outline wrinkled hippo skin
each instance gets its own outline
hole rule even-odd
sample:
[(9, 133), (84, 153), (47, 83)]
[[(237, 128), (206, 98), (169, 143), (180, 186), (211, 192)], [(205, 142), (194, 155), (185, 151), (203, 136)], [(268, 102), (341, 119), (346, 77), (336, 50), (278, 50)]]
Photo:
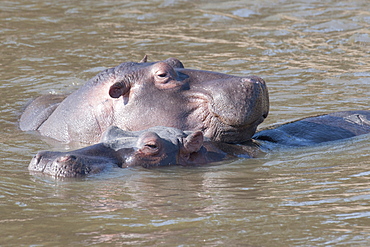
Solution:
[(40, 96), (26, 108), (20, 119), (20, 128), (24, 131), (38, 130), (43, 136), (50, 137), (63, 142), (75, 141), (89, 143), (97, 143), (105, 130), (110, 126), (116, 126), (124, 130), (137, 131), (156, 126), (167, 126), (183, 130), (202, 131), (204, 135), (212, 140), (231, 143), (239, 143), (250, 139), (255, 132), (258, 125), (267, 117), (269, 109), (269, 101), (267, 89), (265, 83), (261, 78), (254, 76), (241, 77), (206, 71), (186, 69), (178, 59), (172, 58), (162, 61), (148, 63), (145, 57), (140, 63), (129, 62), (123, 63), (116, 67), (104, 71), (95, 76), (79, 89), (67, 97), (56, 95)]
[(141, 131), (125, 131), (112, 125), (103, 135), (100, 143), (80, 149), (68, 152), (41, 151), (36, 154), (29, 164), (29, 170), (32, 172), (37, 172), (56, 177), (79, 177), (100, 172), (113, 166), (123, 168), (128, 167), (141, 166), (146, 168), (153, 167), (173, 165), (181, 165), (185, 166), (194, 165), (201, 165), (223, 160), (238, 155), (243, 155), (243, 157), (253, 157), (258, 150), (257, 145), (252, 143), (248, 146), (239, 146), (223, 143), (215, 143), (208, 141), (204, 141), (203, 135), (201, 131), (189, 132), (184, 132), (178, 129), (167, 127), (154, 127)]
[(57, 177), (77, 177), (100, 172), (109, 166), (128, 167), (136, 166), (151, 167), (173, 165), (201, 165), (209, 163), (239, 157), (250, 158), (259, 157), (263, 148), (268, 143), (289, 146), (306, 146), (349, 138), (370, 132), (370, 111), (345, 111), (303, 119), (258, 132), (254, 135), (253, 140), (242, 144), (229, 144), (217, 142), (204, 141), (202, 132), (184, 132), (177, 129), (166, 127), (154, 127), (147, 130), (131, 132), (122, 130), (117, 127), (111, 127), (104, 133), (100, 143), (81, 149), (69, 152), (55, 152), (43, 151), (38, 153), (32, 160), (29, 166), (30, 172), (40, 172)]

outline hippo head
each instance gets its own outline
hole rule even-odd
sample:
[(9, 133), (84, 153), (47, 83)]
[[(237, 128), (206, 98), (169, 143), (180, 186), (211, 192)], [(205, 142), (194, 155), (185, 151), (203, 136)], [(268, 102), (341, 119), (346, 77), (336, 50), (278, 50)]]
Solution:
[[(79, 177), (100, 172), (111, 166), (126, 167), (141, 166), (146, 168), (159, 166), (178, 165), (189, 165), (200, 164), (209, 161), (204, 158), (205, 149), (203, 146), (203, 135), (201, 131), (192, 132), (186, 133), (180, 130), (168, 127), (155, 127), (142, 131), (125, 131), (114, 126), (108, 129), (104, 134), (100, 143), (80, 149), (68, 152), (64, 152), (42, 151), (37, 153), (30, 163), (28, 168), (32, 172), (38, 172), (56, 177)], [(218, 159), (223, 158), (221, 153)]]
[(193, 165), (194, 158), (198, 158), (199, 152), (203, 147), (203, 135), (201, 131), (189, 132), (184, 132), (175, 128), (159, 126), (153, 127), (143, 131), (125, 131), (112, 125), (103, 135), (101, 141), (107, 147), (113, 150), (115, 150), (120, 158), (120, 167), (124, 167), (141, 166), (147, 168), (152, 167), (174, 165)]
[(110, 126), (117, 126), (125, 130), (137, 131), (156, 126), (165, 126), (177, 128), (183, 130), (202, 131), (204, 135), (212, 140), (233, 143), (239, 143), (249, 140), (255, 132), (258, 125), (267, 117), (269, 109), (269, 102), (267, 89), (265, 83), (261, 78), (254, 76), (239, 77), (220, 73), (189, 69), (185, 69), (182, 63), (173, 57), (163, 61), (148, 63), (145, 59), (140, 63), (126, 62), (116, 67), (103, 71), (89, 81), (85, 85), (62, 101), (49, 117), (41, 123), (38, 129), (42, 135), (48, 136), (63, 141), (97, 142), (104, 131)]

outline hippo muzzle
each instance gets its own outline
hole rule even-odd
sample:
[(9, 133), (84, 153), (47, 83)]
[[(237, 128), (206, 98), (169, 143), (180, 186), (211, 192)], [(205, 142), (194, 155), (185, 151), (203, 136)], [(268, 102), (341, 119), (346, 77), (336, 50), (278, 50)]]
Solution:
[(105, 158), (102, 158), (98, 156), (91, 157), (85, 157), (80, 155), (76, 155), (67, 153), (47, 151), (39, 151), (31, 161), (28, 168), (32, 172), (36, 172), (46, 174), (55, 177), (81, 177), (92, 174), (98, 173), (106, 169), (115, 165), (114, 162), (111, 162)]
[[(246, 77), (233, 77), (217, 79), (193, 85), (193, 91), (189, 91), (190, 97), (197, 104), (188, 120), (197, 123), (202, 122), (200, 129), (204, 132), (204, 135), (214, 141), (218, 141), (230, 143), (240, 143), (249, 140), (255, 132), (258, 125), (264, 121), (268, 114), (269, 110), (269, 98), (267, 88), (264, 80), (256, 76), (250, 76)], [(194, 125), (193, 129), (198, 128)]]

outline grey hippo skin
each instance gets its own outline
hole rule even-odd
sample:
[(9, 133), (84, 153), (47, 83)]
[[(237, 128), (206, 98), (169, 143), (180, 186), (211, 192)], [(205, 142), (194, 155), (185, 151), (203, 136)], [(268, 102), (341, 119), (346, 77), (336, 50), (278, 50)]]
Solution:
[(32, 160), (29, 166), (30, 172), (39, 172), (56, 177), (78, 177), (99, 172), (110, 166), (127, 167), (137, 166), (150, 167), (173, 165), (202, 165), (214, 162), (238, 157), (253, 158), (261, 155), (261, 147), (273, 143), (284, 146), (306, 146), (349, 138), (370, 132), (370, 111), (346, 111), (303, 119), (259, 132), (248, 142), (241, 144), (229, 144), (204, 140), (202, 132), (184, 132), (177, 129), (166, 127), (155, 127), (142, 131), (124, 131), (116, 127), (111, 127), (104, 133), (100, 143), (84, 148), (69, 152), (57, 152), (43, 151), (38, 153)]
[(304, 118), (290, 123), (280, 125), (273, 128), (260, 131), (253, 136), (254, 140), (266, 141), (288, 146), (307, 146), (332, 141), (340, 140), (368, 133), (370, 132), (370, 111), (345, 111), (341, 112), (336, 112), (325, 115)]
[(241, 77), (201, 70), (186, 69), (178, 59), (172, 58), (162, 61), (148, 63), (145, 58), (139, 63), (129, 62), (123, 63), (116, 67), (105, 70), (91, 79), (83, 86), (69, 96), (51, 95), (41, 96), (32, 102), (25, 110), (20, 119), (20, 128), (24, 131), (38, 130), (41, 135), (50, 137), (63, 142), (73, 142), (97, 143), (105, 130), (112, 125), (125, 130), (136, 131), (156, 126), (167, 126), (183, 130), (202, 131), (204, 135), (212, 140), (231, 143), (239, 143), (250, 139), (255, 132), (258, 125), (268, 116), (269, 104), (268, 92), (265, 83), (261, 78), (254, 76)]
[(141, 131), (125, 131), (112, 125), (103, 135), (100, 143), (80, 149), (68, 152), (41, 151), (36, 154), (29, 164), (29, 170), (33, 173), (37, 172), (56, 177), (79, 177), (100, 172), (113, 166), (124, 168), (128, 167), (141, 166), (146, 168), (173, 165), (191, 166), (196, 165), (202, 165), (240, 155), (244, 157), (252, 157), (258, 149), (256, 144), (251, 143), (249, 146), (239, 146), (230, 144), (205, 141), (201, 131), (189, 132), (184, 132), (176, 128), (158, 126)]

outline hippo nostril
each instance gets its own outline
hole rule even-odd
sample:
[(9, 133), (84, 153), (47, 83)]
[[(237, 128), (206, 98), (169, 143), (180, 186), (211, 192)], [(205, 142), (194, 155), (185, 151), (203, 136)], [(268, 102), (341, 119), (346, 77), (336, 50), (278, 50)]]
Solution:
[(42, 156), (39, 151), (33, 158), (34, 159), (36, 164), (40, 163)]
[(66, 155), (59, 157), (57, 160), (57, 162), (63, 162), (61, 163), (68, 162), (72, 162), (78, 159), (77, 158), (75, 155)]
[(257, 82), (259, 81), (254, 78), (250, 78), (250, 82), (255, 83), (259, 83)]
[(45, 157), (47, 157), (47, 151), (40, 151), (33, 157), (33, 161), (35, 164), (36, 165), (41, 164), (39, 163), (43, 161), (41, 160)]

